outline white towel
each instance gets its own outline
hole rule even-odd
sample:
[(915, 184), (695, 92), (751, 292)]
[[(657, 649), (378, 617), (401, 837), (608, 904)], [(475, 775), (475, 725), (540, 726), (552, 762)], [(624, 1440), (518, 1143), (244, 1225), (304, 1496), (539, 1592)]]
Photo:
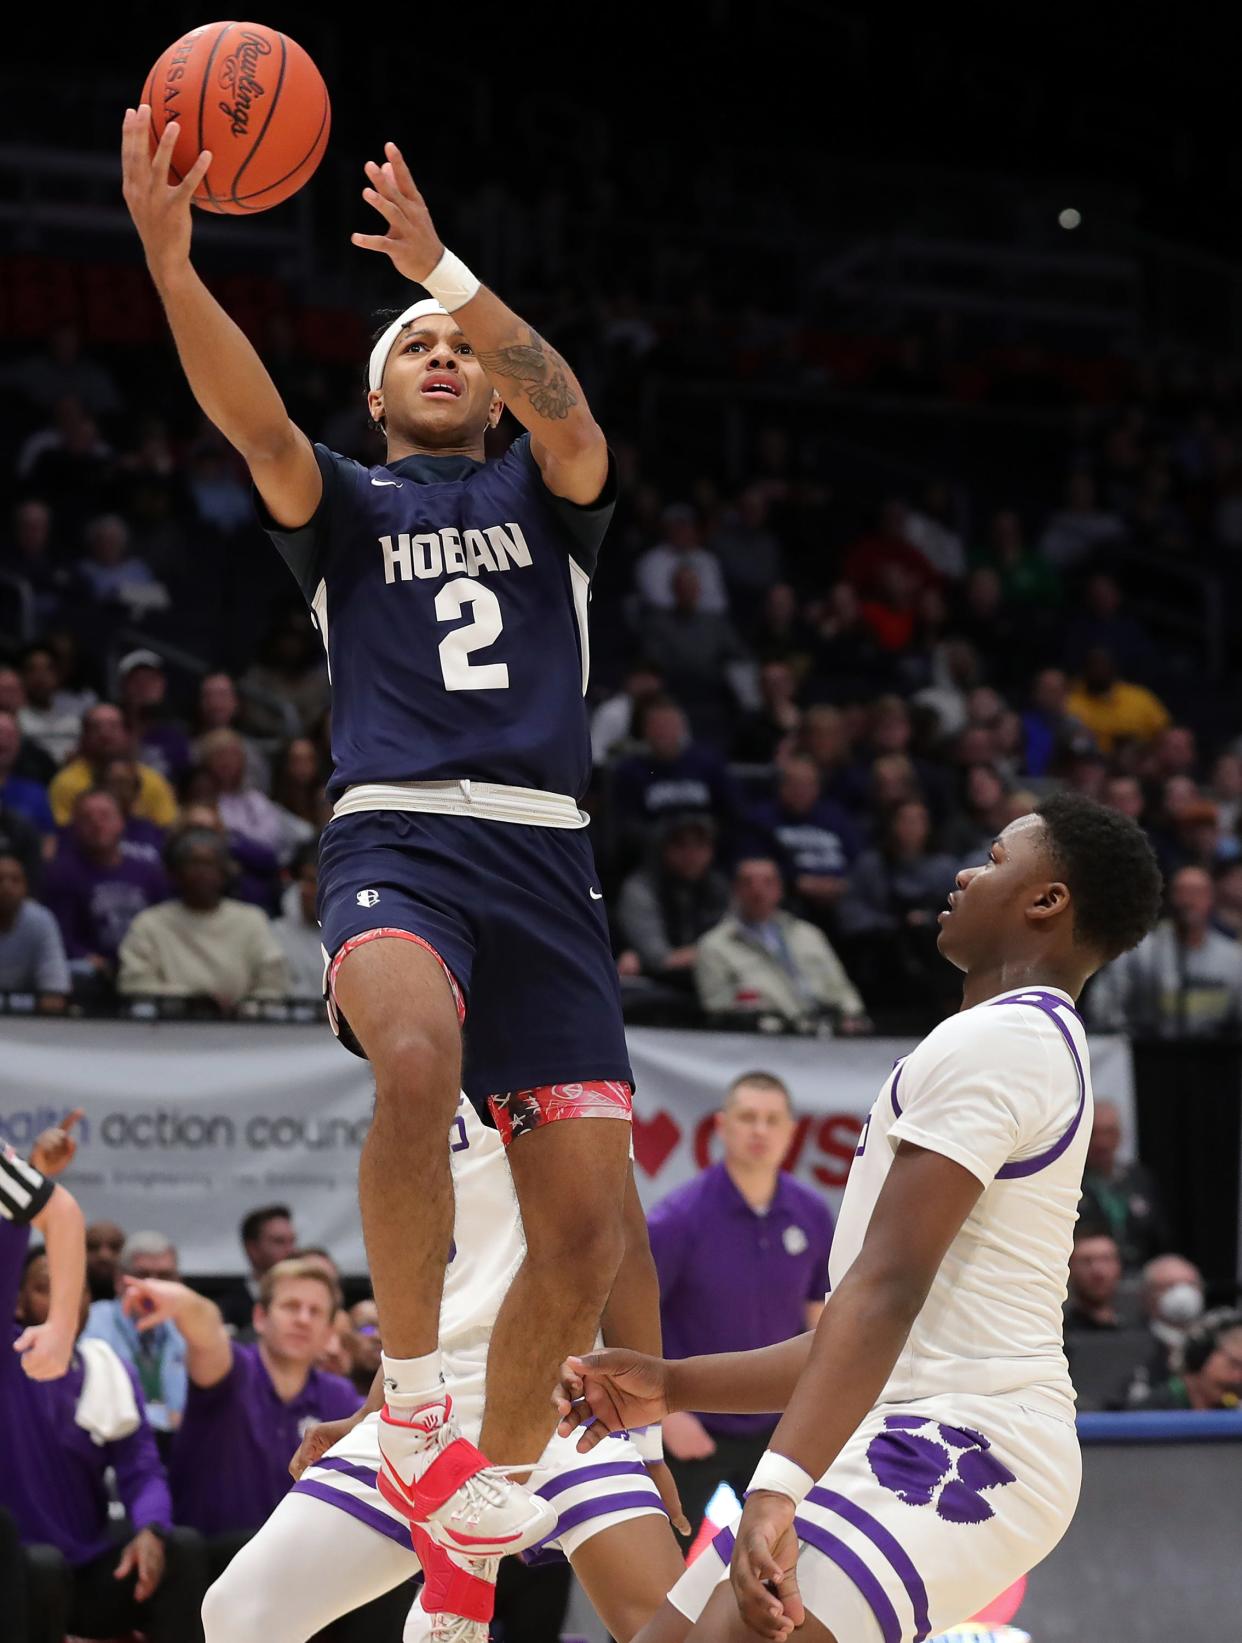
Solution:
[(114, 1348), (103, 1339), (79, 1339), (76, 1348), (84, 1364), (84, 1379), (74, 1418), (77, 1425), (89, 1433), (94, 1443), (100, 1445), (126, 1437), (138, 1428), (141, 1418), (132, 1382)]

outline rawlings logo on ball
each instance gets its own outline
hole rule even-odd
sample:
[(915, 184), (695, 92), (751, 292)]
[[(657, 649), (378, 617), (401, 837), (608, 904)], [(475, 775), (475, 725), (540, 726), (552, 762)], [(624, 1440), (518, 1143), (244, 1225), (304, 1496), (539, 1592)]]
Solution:
[(247, 135), (252, 103), (264, 94), (264, 88), (256, 76), (258, 61), (272, 52), (271, 43), (263, 36), (243, 31), (240, 46), (222, 61), (218, 74), (218, 83), (225, 91), (233, 93), (234, 101), (232, 105), (222, 100), (218, 105), (219, 109), (230, 121), (231, 134), (236, 137)]

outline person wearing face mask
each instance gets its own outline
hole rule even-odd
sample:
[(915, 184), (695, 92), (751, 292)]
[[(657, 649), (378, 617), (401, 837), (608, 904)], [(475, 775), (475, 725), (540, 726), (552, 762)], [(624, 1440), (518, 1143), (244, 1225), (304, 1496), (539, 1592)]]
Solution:
[(1242, 1406), (1242, 1312), (1222, 1307), (1206, 1314), (1187, 1331), (1175, 1358), (1175, 1373), (1152, 1393), (1143, 1407), (1153, 1410), (1211, 1410), (1236, 1409)]
[(1122, 1141), (1121, 1112), (1114, 1101), (1098, 1097), (1089, 1142), (1080, 1209), (1081, 1219), (1105, 1225), (1116, 1241), (1125, 1271), (1134, 1272), (1168, 1248), (1170, 1240), (1157, 1184), (1149, 1169), (1137, 1161), (1122, 1162), (1118, 1157)]
[(1146, 1329), (1152, 1346), (1145, 1361), (1137, 1365), (1123, 1394), (1116, 1402), (1117, 1407), (1134, 1408), (1147, 1406), (1155, 1388), (1162, 1387), (1173, 1374), (1175, 1362), (1187, 1335), (1204, 1313), (1205, 1299), (1202, 1275), (1194, 1263), (1178, 1254), (1163, 1254), (1149, 1261), (1143, 1269), (1141, 1300)]

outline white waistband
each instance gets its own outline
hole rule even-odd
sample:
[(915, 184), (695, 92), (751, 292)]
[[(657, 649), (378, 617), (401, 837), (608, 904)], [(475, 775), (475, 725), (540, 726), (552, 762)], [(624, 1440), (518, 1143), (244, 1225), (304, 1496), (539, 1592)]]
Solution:
[(525, 825), (578, 830), (588, 825), (589, 818), (568, 795), (466, 779), (451, 781), (412, 781), (386, 784), (372, 783), (351, 785), (334, 805), (333, 818), (368, 811), (404, 811), (461, 816)]

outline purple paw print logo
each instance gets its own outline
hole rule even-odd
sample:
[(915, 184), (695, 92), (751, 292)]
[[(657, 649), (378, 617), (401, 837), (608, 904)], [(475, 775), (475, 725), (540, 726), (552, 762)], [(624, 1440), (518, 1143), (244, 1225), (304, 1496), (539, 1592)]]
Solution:
[(972, 1429), (958, 1428), (915, 1415), (896, 1415), (885, 1418), (885, 1430), (873, 1439), (867, 1449), (868, 1462), (878, 1482), (911, 1507), (933, 1506), (937, 1515), (947, 1522), (962, 1524), (982, 1523), (993, 1517), (993, 1509), (983, 1497), (983, 1492), (1015, 1482), (1014, 1474), (990, 1452), (990, 1440)]

